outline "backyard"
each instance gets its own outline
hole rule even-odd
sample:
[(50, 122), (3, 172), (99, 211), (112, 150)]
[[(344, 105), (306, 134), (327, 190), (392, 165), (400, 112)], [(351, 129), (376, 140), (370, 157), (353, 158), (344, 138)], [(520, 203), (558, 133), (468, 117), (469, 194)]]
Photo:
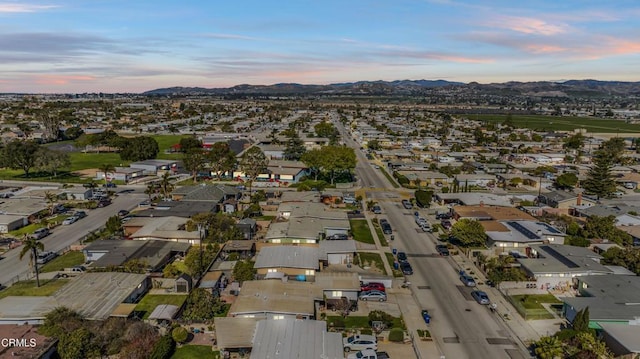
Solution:
[(75, 266), (80, 265), (84, 263), (84, 254), (80, 251), (69, 251), (63, 255), (56, 258), (46, 264), (40, 268), (40, 272), (44, 273), (47, 272), (61, 271), (65, 268), (69, 268)]
[(213, 351), (211, 346), (201, 345), (184, 345), (181, 347), (177, 348), (171, 359), (190, 359), (194, 358), (209, 359), (219, 359), (220, 355), (219, 351)]
[(40, 287), (36, 287), (36, 280), (23, 281), (17, 282), (0, 292), (0, 299), (10, 296), (50, 296), (63, 286), (70, 280), (67, 279), (52, 279), (48, 280), (40, 280)]
[(554, 296), (550, 294), (526, 294), (522, 295), (515, 295), (507, 297), (514, 306), (521, 316), (527, 320), (542, 319), (553, 319), (554, 317), (542, 304), (559, 304), (563, 303)]
[(149, 316), (158, 305), (164, 304), (175, 305), (181, 307), (187, 298), (187, 295), (159, 295), (147, 294), (136, 306), (134, 310), (138, 315), (142, 315), (142, 319), (147, 319)]

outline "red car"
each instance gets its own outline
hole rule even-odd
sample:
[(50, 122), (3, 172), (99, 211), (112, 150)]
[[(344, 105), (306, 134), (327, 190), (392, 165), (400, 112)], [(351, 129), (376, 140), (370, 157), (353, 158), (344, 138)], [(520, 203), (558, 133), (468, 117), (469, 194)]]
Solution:
[(384, 292), (385, 291), (385, 287), (384, 284), (376, 282), (372, 282), (365, 284), (361, 285), (361, 291), (365, 292), (367, 291), (376, 290)]

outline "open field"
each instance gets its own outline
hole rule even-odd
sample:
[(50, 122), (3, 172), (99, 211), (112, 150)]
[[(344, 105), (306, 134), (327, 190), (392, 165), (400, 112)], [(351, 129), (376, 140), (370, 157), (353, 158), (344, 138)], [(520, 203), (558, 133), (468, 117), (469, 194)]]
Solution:
[[(541, 115), (511, 115), (512, 121), (516, 127), (547, 131), (554, 130), (567, 131), (571, 131), (578, 128), (583, 128), (592, 133), (623, 133), (627, 132), (636, 133), (640, 133), (640, 124), (631, 124), (620, 120), (596, 118), (574, 117), (564, 117)], [(470, 114), (458, 115), (472, 120), (503, 123), (508, 115), (496, 114)]]

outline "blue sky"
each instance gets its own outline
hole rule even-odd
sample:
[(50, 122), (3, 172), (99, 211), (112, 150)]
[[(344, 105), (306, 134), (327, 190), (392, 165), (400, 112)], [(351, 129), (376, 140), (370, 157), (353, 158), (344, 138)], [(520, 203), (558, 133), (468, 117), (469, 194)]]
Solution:
[(180, 86), (225, 87), (240, 84), (268, 84), (289, 82), (322, 84), (366, 80), (431, 79), (481, 83), (515, 81), (586, 79), (640, 81), (640, 2), (623, 0), (607, 1), (578, 0), (482, 1), (435, 0), (322, 0), (236, 1), (100, 0), (0, 1), (0, 92), (138, 92), (161, 87)]

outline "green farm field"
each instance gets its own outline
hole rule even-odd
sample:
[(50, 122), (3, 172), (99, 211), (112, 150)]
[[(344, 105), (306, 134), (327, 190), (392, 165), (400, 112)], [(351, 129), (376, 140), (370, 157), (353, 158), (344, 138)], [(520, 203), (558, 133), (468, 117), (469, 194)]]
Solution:
[[(563, 117), (539, 115), (511, 115), (513, 124), (519, 128), (529, 128), (535, 130), (552, 131), (550, 130), (569, 131), (579, 128), (583, 128), (592, 133), (640, 133), (640, 124), (631, 124), (621, 120), (596, 118), (576, 117)], [(459, 115), (472, 120), (501, 123), (505, 121), (508, 115), (496, 114), (470, 114)]]

